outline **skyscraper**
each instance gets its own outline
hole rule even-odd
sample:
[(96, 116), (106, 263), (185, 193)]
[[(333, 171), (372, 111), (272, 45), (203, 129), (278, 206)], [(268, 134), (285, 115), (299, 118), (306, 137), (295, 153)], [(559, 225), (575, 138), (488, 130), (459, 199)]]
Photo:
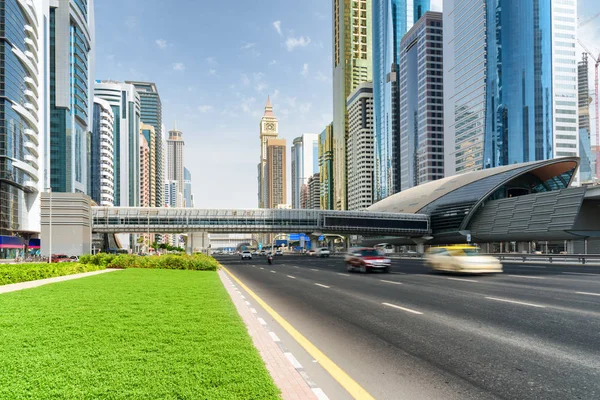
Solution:
[(185, 204), (184, 206), (188, 208), (194, 207), (193, 197), (192, 192), (192, 179), (191, 172), (186, 168), (184, 168), (184, 198)]
[(319, 136), (319, 167), (320, 189), (320, 208), (326, 210), (333, 210), (333, 125), (332, 123), (327, 126)]
[(287, 203), (286, 156), (286, 143), (285, 139), (269, 138), (267, 141), (267, 191), (268, 195), (267, 208), (275, 208), (280, 205)]
[[(149, 181), (148, 185), (149, 195), (149, 207), (155, 207), (160, 206), (157, 202), (157, 198), (158, 192), (164, 192), (156, 189), (164, 187), (162, 186), (156, 186), (156, 171), (157, 173), (156, 160), (157, 150), (155, 129), (153, 125), (142, 123), (140, 127), (140, 131), (148, 144), (149, 148), (148, 177)], [(161, 199), (164, 194), (161, 194)]]
[(398, 76), (400, 57), (400, 43), (403, 36), (422, 15), (430, 9), (430, 0), (373, 0), (373, 67), (374, 101), (375, 164), (375, 191), (374, 196), (376, 201), (386, 198), (400, 190), (400, 116)]
[(111, 106), (108, 102), (97, 97), (94, 97), (93, 125), (91, 135), (90, 158), (88, 169), (89, 185), (88, 194), (99, 206), (114, 206), (114, 200), (115, 177), (114, 172), (114, 115)]
[(258, 208), (269, 208), (269, 186), (267, 178), (268, 168), (267, 142), (271, 139), (276, 139), (278, 136), (278, 120), (273, 113), (273, 108), (271, 105), (270, 98), (268, 98), (265, 108), (264, 114), (260, 122), (260, 140), (261, 144), (260, 155), (260, 161), (257, 168), (258, 176)]
[(292, 169), (291, 173), (292, 185), (292, 208), (302, 208), (300, 200), (302, 187), (307, 184), (310, 177), (319, 171), (318, 147), (319, 141), (319, 134), (303, 134), (303, 135), (293, 140), (293, 146), (291, 150), (292, 158), (291, 165)]
[(169, 132), (169, 136), (167, 140), (167, 181), (176, 182), (177, 188), (176, 203), (170, 203), (170, 207), (183, 207), (184, 174), (184, 146), (183, 133), (175, 128)]
[(140, 131), (140, 146), (139, 150), (140, 154), (139, 158), (140, 162), (140, 175), (139, 179), (140, 189), (140, 207), (150, 207), (150, 148), (149, 144), (144, 135)]
[(581, 158), (579, 171), (580, 179), (582, 183), (592, 182), (595, 175), (595, 155), (592, 151), (591, 140), (591, 132), (589, 114), (589, 108), (591, 100), (589, 86), (588, 54), (584, 53), (582, 59), (578, 64), (578, 97), (579, 119), (578, 125), (580, 158)]
[(447, 0), (444, 4), (444, 67), (445, 163), (446, 175), (515, 163), (547, 159), (558, 156), (577, 154), (577, 116), (575, 51), (576, 1), (563, 2), (544, 0), (525, 2), (514, 0), (481, 0), (477, 1)]
[(347, 210), (346, 144), (347, 132), (347, 112), (346, 105), (347, 97), (363, 82), (372, 81), (372, 53), (371, 38), (372, 30), (371, 7), (372, 0), (333, 0), (333, 160), (334, 165), (333, 194), (333, 203), (336, 210)]
[(51, 2), (49, 9), (49, 32), (50, 144), (51, 190), (59, 192), (86, 192), (88, 188), (87, 175), (87, 155), (93, 105), (94, 39), (94, 0), (57, 0)]
[(399, 73), (400, 109), (400, 191), (444, 177), (443, 88), (443, 69), (442, 48), (443, 42), (442, 13), (426, 12), (404, 36), (401, 41), (400, 67)]
[(348, 210), (355, 211), (363, 210), (373, 204), (373, 175), (374, 171), (373, 132), (373, 83), (364, 83), (359, 85), (355, 91), (347, 99), (348, 119), (347, 162), (348, 194)]
[(150, 82), (126, 81), (126, 83), (133, 85), (137, 91), (140, 97), (141, 116), (140, 117), (142, 122), (152, 126), (155, 137), (155, 165), (151, 174), (151, 197), (155, 198), (154, 205), (160, 207), (164, 205), (164, 193), (160, 188), (164, 187), (165, 175), (165, 156), (164, 151), (165, 139), (163, 136), (162, 113), (162, 103), (155, 83)]
[[(40, 230), (40, 193), (48, 186), (47, 177), (47, 133), (48, 127), (46, 117), (47, 98), (46, 85), (47, 50), (45, 46), (44, 21), (46, 10), (42, 5), (42, 1), (28, 2), (12, 0), (0, 0), (0, 116), (0, 196), (0, 235), (19, 235), (26, 237)], [(0, 258), (11, 258), (15, 254), (2, 253), (0, 249)]]

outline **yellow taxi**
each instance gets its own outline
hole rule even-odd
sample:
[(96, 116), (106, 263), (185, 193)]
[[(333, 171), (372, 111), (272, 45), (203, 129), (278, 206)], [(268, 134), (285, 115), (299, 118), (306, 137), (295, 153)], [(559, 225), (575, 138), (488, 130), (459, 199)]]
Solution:
[(468, 245), (455, 245), (447, 246), (433, 247), (429, 248), (425, 256), (426, 264), (435, 271), (453, 272), (474, 274), (503, 273), (503, 266), (497, 258), (491, 256), (481, 255), (479, 247)]

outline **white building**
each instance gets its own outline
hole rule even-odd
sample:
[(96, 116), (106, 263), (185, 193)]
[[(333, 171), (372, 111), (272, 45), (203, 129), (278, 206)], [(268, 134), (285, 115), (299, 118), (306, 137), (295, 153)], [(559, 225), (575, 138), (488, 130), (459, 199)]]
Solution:
[(302, 186), (307, 185), (310, 177), (319, 172), (319, 157), (318, 152), (319, 138), (319, 134), (306, 133), (301, 136), (294, 139), (291, 151), (291, 158), (292, 200), (292, 208), (296, 209), (301, 208), (301, 202)]
[[(169, 136), (166, 142), (167, 150), (166, 156), (167, 168), (167, 172), (166, 179), (171, 182), (175, 182), (177, 192), (174, 197), (169, 198), (171, 202), (167, 203), (171, 207), (184, 207), (185, 170), (184, 165), (184, 148), (185, 144), (182, 136), (182, 132), (175, 128), (169, 132)], [(172, 202), (174, 198), (176, 202)]]
[(346, 145), (347, 153), (347, 178), (348, 210), (353, 211), (363, 210), (373, 204), (374, 145), (373, 128), (373, 85), (370, 81), (359, 85), (355, 91), (349, 95), (347, 100), (348, 120), (348, 136)]
[(89, 165), (89, 186), (88, 195), (101, 206), (114, 206), (114, 189), (115, 185), (114, 164), (114, 115), (110, 103), (95, 96), (94, 101), (94, 115), (93, 127), (91, 137), (91, 148), (90, 155), (91, 161)]

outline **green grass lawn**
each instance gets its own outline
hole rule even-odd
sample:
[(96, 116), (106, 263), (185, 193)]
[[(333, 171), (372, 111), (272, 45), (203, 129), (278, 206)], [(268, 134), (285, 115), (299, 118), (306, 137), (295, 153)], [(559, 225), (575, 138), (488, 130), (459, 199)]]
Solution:
[(76, 280), (0, 295), (0, 399), (278, 399), (279, 394), (217, 274), (213, 272), (129, 269)]

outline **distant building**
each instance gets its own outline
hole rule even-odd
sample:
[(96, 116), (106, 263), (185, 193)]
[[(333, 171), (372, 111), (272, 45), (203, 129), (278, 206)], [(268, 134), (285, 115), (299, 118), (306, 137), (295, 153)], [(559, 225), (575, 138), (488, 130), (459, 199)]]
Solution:
[(311, 209), (316, 209), (316, 210), (320, 209), (320, 175), (321, 174), (317, 173), (309, 178), (307, 186), (308, 188), (308, 200), (306, 208)]
[(592, 153), (590, 119), (589, 115), (591, 98), (589, 88), (588, 53), (583, 53), (582, 59), (578, 64), (578, 105), (579, 113), (578, 117), (580, 157), (581, 159), (579, 172), (580, 180), (582, 183), (593, 182), (595, 175), (595, 154)]
[(89, 196), (99, 205), (108, 207), (114, 205), (114, 137), (113, 133), (114, 125), (114, 115), (110, 103), (95, 96), (94, 101), (93, 124), (90, 143), (90, 161), (88, 165), (89, 186), (88, 191)]
[(140, 133), (140, 150), (139, 148), (140, 156), (140, 179), (139, 177), (140, 185), (140, 207), (150, 207), (150, 147), (144, 135)]
[(333, 124), (329, 124), (319, 136), (319, 165), (320, 187), (320, 208), (326, 210), (333, 210), (333, 128)]
[(400, 68), (399, 72), (400, 96), (400, 190), (405, 190), (444, 177), (443, 99), (442, 14), (435, 12), (426, 12), (403, 37), (400, 46)]
[(178, 207), (178, 186), (177, 181), (173, 181), (167, 180), (164, 185), (164, 195), (166, 206), (171, 207)]
[(184, 173), (184, 148), (185, 144), (183, 138), (183, 133), (175, 128), (169, 132), (169, 135), (167, 141), (167, 180), (171, 182), (175, 182), (177, 187), (175, 198), (175, 202), (167, 203), (172, 207), (183, 207)]
[(291, 152), (292, 159), (291, 164), (292, 208), (303, 208), (301, 202), (302, 187), (308, 183), (308, 179), (314, 174), (319, 172), (319, 161), (318, 156), (319, 134), (304, 134), (294, 140)]
[(268, 199), (267, 208), (274, 208), (279, 205), (287, 203), (286, 182), (286, 139), (279, 139), (271, 138), (267, 140), (267, 176), (266, 176)]
[(184, 206), (188, 208), (190, 208), (194, 207), (194, 204), (192, 192), (192, 179), (191, 172), (186, 168), (184, 168), (184, 192), (183, 190), (184, 196)]
[[(154, 126), (148, 124), (142, 123), (140, 130), (148, 145), (149, 149), (148, 175), (149, 183), (149, 207), (157, 207), (157, 200), (158, 192), (161, 192), (160, 196), (161, 200), (163, 197), (162, 190), (157, 190), (156, 182), (157, 182), (156, 176), (157, 170), (156, 166), (157, 162), (156, 158), (157, 156), (157, 140)], [(162, 189), (162, 185), (157, 187)]]
[(268, 166), (268, 146), (267, 141), (278, 138), (278, 120), (274, 113), (269, 97), (264, 110), (264, 114), (260, 122), (260, 161), (257, 167), (258, 189), (258, 208), (269, 208), (269, 199)]
[(373, 83), (361, 83), (354, 92), (350, 94), (347, 101), (348, 117), (347, 160), (348, 196), (348, 210), (353, 211), (363, 210), (373, 204), (373, 175), (374, 171), (373, 132)]

